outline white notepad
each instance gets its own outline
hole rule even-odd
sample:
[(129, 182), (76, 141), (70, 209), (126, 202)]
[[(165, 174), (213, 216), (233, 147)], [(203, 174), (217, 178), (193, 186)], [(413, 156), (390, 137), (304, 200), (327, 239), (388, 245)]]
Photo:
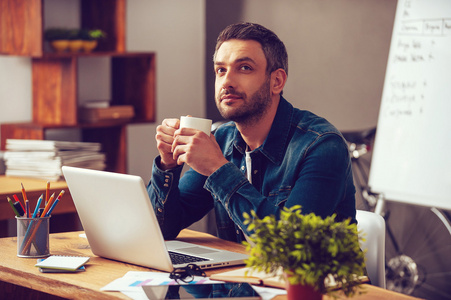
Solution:
[(35, 265), (36, 267), (45, 268), (75, 271), (89, 261), (90, 257), (68, 256), (61, 256), (53, 255)]

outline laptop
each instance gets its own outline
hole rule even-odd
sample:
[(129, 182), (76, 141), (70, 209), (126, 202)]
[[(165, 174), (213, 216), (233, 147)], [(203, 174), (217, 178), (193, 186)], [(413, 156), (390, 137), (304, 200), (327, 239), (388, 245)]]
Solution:
[[(198, 245), (175, 240), (165, 242), (162, 234), (143, 180), (138, 176), (64, 166), (62, 171), (92, 251), (96, 255), (102, 257), (169, 272), (176, 268), (183, 268), (190, 263), (194, 263), (204, 269), (243, 264), (248, 255)], [(176, 262), (174, 257), (187, 257), (188, 261)]]

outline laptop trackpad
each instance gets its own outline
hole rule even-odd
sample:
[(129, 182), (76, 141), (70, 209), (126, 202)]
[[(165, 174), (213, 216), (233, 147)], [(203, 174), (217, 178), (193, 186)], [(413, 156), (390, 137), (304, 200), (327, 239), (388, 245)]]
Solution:
[(217, 252), (219, 252), (212, 249), (208, 249), (194, 246), (195, 247), (182, 248), (176, 249), (179, 251), (181, 251), (185, 253), (200, 255), (205, 254)]
[(221, 251), (217, 250), (216, 250), (212, 248), (208, 248), (199, 246), (189, 243), (177, 241), (171, 240), (173, 241), (167, 241), (166, 244), (168, 250), (173, 251), (179, 251), (184, 253), (201, 255), (203, 254), (219, 252)]

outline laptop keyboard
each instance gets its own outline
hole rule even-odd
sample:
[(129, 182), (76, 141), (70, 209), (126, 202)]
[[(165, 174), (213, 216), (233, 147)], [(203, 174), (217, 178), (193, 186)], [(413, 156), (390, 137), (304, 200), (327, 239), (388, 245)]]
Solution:
[(203, 258), (189, 255), (185, 254), (178, 253), (170, 251), (168, 251), (171, 260), (174, 265), (189, 263), (197, 262), (202, 261), (208, 261), (208, 259)]

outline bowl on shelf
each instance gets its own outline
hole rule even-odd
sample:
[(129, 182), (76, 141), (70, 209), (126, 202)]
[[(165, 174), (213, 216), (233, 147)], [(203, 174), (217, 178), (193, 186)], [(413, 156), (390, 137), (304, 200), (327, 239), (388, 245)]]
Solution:
[(77, 53), (81, 51), (87, 53), (91, 52), (96, 48), (98, 44), (98, 40), (106, 37), (105, 32), (99, 29), (76, 29), (54, 28), (50, 28), (45, 30), (44, 37), (46, 41), (48, 41), (52, 49), (56, 52), (60, 53), (68, 51), (72, 53)]

